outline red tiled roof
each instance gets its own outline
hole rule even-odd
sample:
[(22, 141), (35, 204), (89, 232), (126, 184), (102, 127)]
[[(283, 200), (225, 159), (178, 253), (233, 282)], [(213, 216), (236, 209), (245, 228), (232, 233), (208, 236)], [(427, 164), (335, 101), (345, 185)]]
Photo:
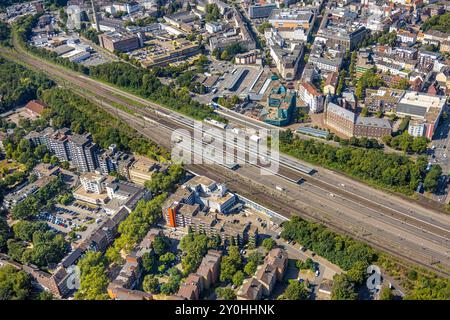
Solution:
[(29, 110), (40, 115), (47, 106), (41, 102), (37, 100), (31, 100), (30, 103), (29, 101), (25, 107)]
[(314, 96), (321, 96), (321, 94), (313, 85), (308, 82), (303, 81), (301, 84), (308, 92), (310, 94)]

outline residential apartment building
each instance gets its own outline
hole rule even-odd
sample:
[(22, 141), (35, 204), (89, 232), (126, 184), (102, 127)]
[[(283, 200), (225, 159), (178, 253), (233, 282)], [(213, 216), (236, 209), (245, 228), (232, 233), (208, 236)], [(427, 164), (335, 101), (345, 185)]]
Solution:
[(257, 270), (254, 276), (249, 279), (246, 279), (240, 288), (237, 294), (237, 300), (258, 300), (265, 296), (266, 297), (271, 295), (275, 287), (276, 283), (282, 281), (287, 268), (288, 258), (287, 252), (283, 249), (279, 248), (273, 248), (266, 256), (262, 265), (258, 266)]
[(75, 134), (68, 137), (68, 146), (70, 155), (70, 159), (73, 165), (81, 172), (91, 172), (95, 170), (98, 166), (98, 162), (97, 160), (99, 149), (98, 145), (93, 142), (91, 134), (81, 135)]
[(302, 81), (300, 84), (299, 91), (299, 96), (301, 100), (302, 100), (308, 105), (310, 112), (314, 113), (318, 113), (323, 111), (323, 109), (324, 97), (322, 93), (309, 82)]
[(70, 135), (70, 130), (65, 128), (57, 130), (56, 131), (49, 127), (41, 132), (32, 132), (27, 135), (26, 138), (35, 145), (45, 145), (49, 150), (53, 152), (60, 161), (69, 161), (80, 172), (93, 172), (98, 166), (98, 160), (99, 147), (92, 140), (91, 134), (78, 135), (78, 134)]
[(151, 180), (153, 174), (159, 171), (164, 171), (168, 167), (165, 165), (161, 165), (156, 161), (146, 157), (140, 156), (136, 156), (134, 161), (128, 169), (128, 174), (130, 181), (139, 185), (144, 186), (145, 182)]
[(98, 156), (98, 160), (99, 170), (101, 174), (106, 175), (112, 172), (116, 172), (121, 176), (127, 179), (130, 179), (129, 174), (129, 169), (131, 165), (135, 160), (134, 156), (124, 152), (118, 151), (116, 145), (111, 145), (107, 149), (102, 151)]
[(196, 272), (189, 274), (185, 281), (181, 283), (178, 291), (177, 296), (188, 300), (198, 300), (202, 291), (211, 288), (219, 280), (220, 266), (222, 255), (222, 251), (212, 250), (208, 250), (207, 255), (203, 258), (201, 263)]
[(201, 176), (196, 176), (181, 187), (173, 194), (168, 198), (162, 206), (163, 215), (168, 226), (173, 227), (190, 228), (197, 232), (203, 232), (211, 236), (219, 236), (224, 243), (234, 243), (238, 245), (242, 245), (246, 243), (256, 243), (258, 235), (258, 229), (238, 215), (233, 213), (241, 207), (241, 204), (237, 203), (237, 197), (233, 194), (227, 191), (224, 185), (220, 185), (208, 178)]

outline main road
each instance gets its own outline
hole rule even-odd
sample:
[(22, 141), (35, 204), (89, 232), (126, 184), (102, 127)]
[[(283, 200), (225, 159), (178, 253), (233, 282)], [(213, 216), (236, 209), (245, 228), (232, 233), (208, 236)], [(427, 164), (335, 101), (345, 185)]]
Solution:
[[(436, 271), (450, 269), (450, 247), (449, 243), (450, 233), (450, 218), (432, 209), (421, 206), (414, 202), (385, 193), (332, 171), (317, 167), (318, 172), (313, 176), (305, 175), (295, 169), (296, 165), (306, 165), (296, 159), (286, 156), (282, 156), (281, 176), (263, 176), (259, 174), (259, 168), (253, 165), (245, 165), (235, 172), (216, 166), (192, 166), (199, 172), (219, 181), (226, 182), (230, 187), (243, 195), (279, 212), (287, 217), (298, 215), (310, 220), (322, 222), (335, 230), (349, 234), (401, 258), (420, 264)], [(171, 130), (184, 127), (172, 117), (159, 118), (153, 111), (166, 109), (139, 97), (107, 85), (30, 55), (20, 49), (13, 52), (1, 49), (5, 55), (46, 73), (60, 83), (65, 83), (78, 93), (86, 95), (95, 102), (123, 119), (131, 126), (139, 130), (142, 134), (163, 145), (170, 147)], [(134, 110), (134, 115), (117, 109), (110, 102), (118, 103)], [(305, 177), (306, 183), (299, 185), (292, 182), (291, 178)], [(234, 119), (236, 115), (229, 115), (230, 121), (245, 123), (246, 119)], [(142, 119), (142, 115), (155, 119), (156, 123), (150, 123)], [(281, 192), (274, 189), (276, 185), (283, 186), (285, 191)], [(144, 104), (147, 108), (135, 107)]]

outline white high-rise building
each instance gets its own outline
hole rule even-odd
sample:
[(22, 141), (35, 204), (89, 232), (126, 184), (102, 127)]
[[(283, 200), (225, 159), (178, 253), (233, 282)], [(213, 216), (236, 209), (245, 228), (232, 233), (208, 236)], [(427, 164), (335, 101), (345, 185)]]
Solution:
[(81, 10), (79, 6), (73, 5), (71, 5), (67, 7), (66, 12), (68, 17), (67, 20), (67, 28), (70, 30), (77, 29), (81, 29)]

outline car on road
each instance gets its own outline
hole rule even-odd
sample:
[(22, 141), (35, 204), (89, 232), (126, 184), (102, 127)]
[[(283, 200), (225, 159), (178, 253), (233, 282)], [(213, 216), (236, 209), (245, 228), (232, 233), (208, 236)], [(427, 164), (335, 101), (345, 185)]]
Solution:
[(320, 271), (318, 270), (316, 270), (315, 275), (317, 278), (320, 274)]
[(307, 248), (303, 246), (299, 249), (303, 252), (306, 252), (307, 250)]
[(275, 237), (275, 239), (280, 239), (280, 235), (278, 233)]

